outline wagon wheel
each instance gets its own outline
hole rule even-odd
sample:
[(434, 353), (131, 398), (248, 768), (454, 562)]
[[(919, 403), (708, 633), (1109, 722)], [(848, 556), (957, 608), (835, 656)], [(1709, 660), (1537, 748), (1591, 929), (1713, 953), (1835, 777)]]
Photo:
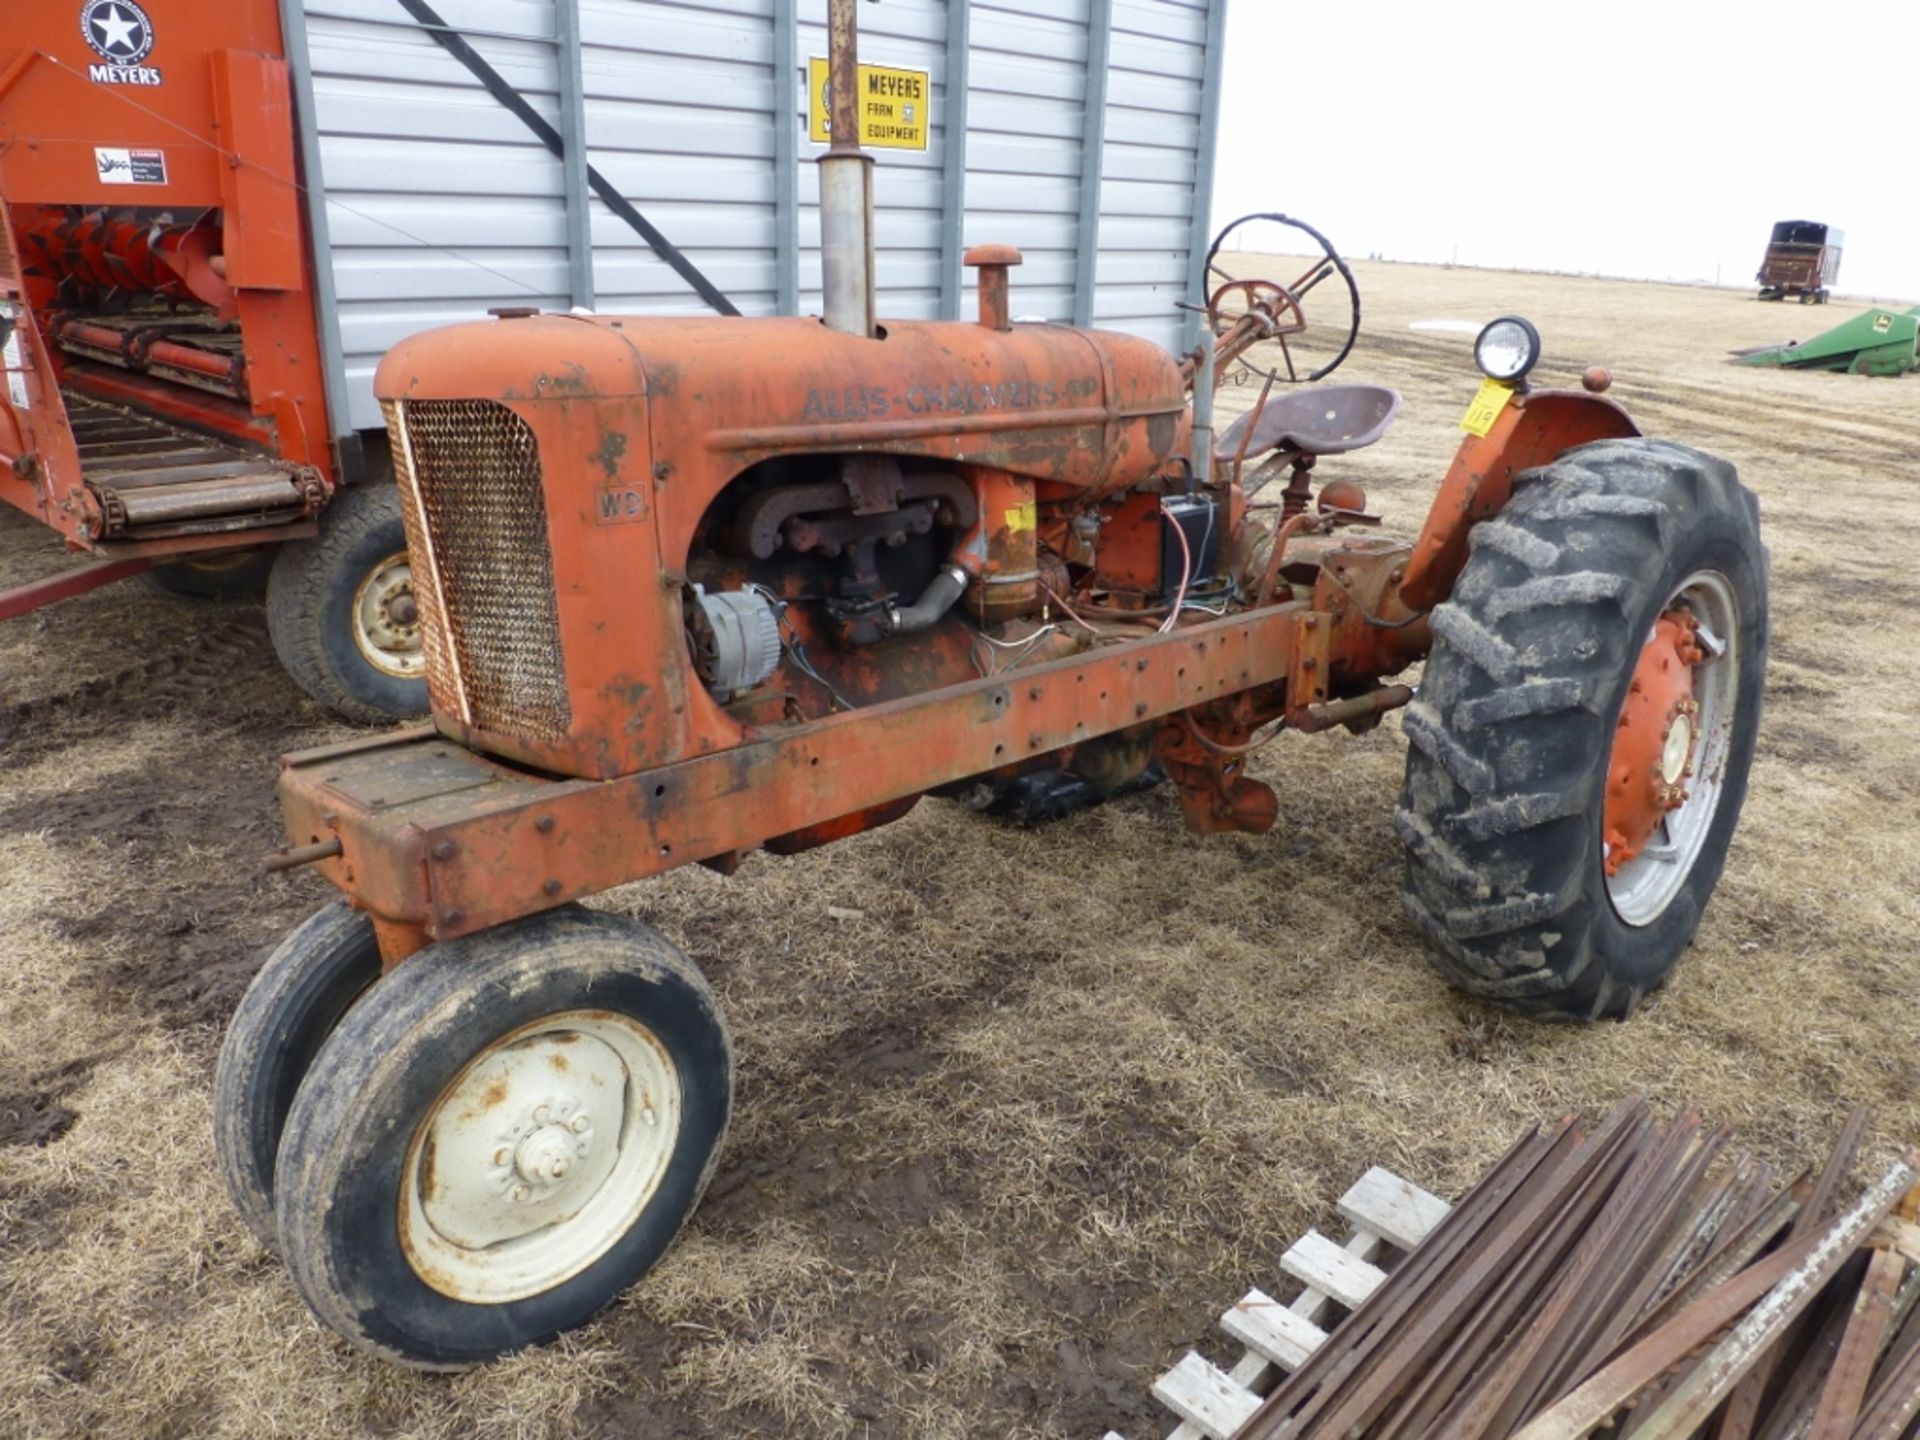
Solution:
[(146, 572), (144, 577), (149, 584), (165, 592), (192, 598), (226, 598), (258, 595), (266, 584), (274, 556), (270, 547), (223, 552), (156, 566)]
[[(1207, 320), (1216, 337), (1256, 305), (1268, 312), (1277, 330), (1242, 355), (1239, 364), (1248, 377), (1285, 383), (1312, 383), (1333, 372), (1349, 355), (1357, 339), (1362, 314), (1357, 283), (1348, 265), (1322, 233), (1305, 222), (1276, 212), (1254, 212), (1230, 222), (1215, 237), (1206, 256)], [(1322, 251), (1289, 283), (1241, 279), (1229, 273), (1219, 261), (1224, 245), (1239, 229), (1255, 222), (1270, 222), (1303, 231)], [(1337, 351), (1326, 359), (1324, 350), (1314, 355), (1294, 339), (1310, 328), (1303, 303), (1325, 280), (1337, 275), (1345, 288), (1348, 320)]]
[(267, 587), (267, 622), (275, 650), (287, 672), (308, 695), (351, 720), (383, 724), (427, 711), (426, 658), (419, 605), (413, 586), (398, 491), (389, 478), (371, 478), (343, 490), (319, 516), (317, 537), (283, 544), (274, 559)]

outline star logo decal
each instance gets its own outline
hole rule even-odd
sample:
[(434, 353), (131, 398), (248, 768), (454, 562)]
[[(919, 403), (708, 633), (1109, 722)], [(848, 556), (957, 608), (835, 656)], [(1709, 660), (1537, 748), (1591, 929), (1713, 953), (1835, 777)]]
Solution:
[(134, 0), (86, 0), (81, 11), (81, 31), (89, 46), (104, 59), (116, 65), (133, 65), (143, 60), (154, 46), (153, 27), (144, 9)]

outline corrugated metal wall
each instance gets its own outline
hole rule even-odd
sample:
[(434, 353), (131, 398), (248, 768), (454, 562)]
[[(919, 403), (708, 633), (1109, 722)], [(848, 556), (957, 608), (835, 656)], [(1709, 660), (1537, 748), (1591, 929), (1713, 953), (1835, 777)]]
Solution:
[[(1174, 349), (1183, 328), (1172, 307), (1188, 295), (1194, 225), (1195, 176), (1200, 173), (1209, 21), (1206, 0), (1113, 0), (1098, 234), (1097, 282), (1091, 323), (1150, 336)], [(1199, 231), (1205, 233), (1208, 217), (1201, 213)]]
[[(990, 240), (1019, 245), (1026, 262), (1013, 276), (1015, 315), (1112, 326), (1177, 347), (1188, 324), (1175, 308), (1193, 282), (1211, 194), (1209, 76), (1217, 77), (1223, 0), (922, 0), (861, 5), (862, 59), (930, 71), (932, 128), (927, 152), (877, 151), (877, 235), (881, 314), (915, 318), (971, 314), (970, 278), (960, 275), (960, 248)], [(290, 50), (305, 46), (325, 207), (347, 400), (344, 424), (377, 426), (369, 380), (382, 352), (406, 334), (515, 303), (565, 309), (586, 282), (598, 310), (693, 313), (707, 308), (638, 235), (596, 198), (580, 221), (592, 249), (571, 272), (566, 167), (396, 0), (286, 0)], [(825, 53), (825, 0), (438, 0), (434, 8), (548, 123), (568, 135), (572, 57), (558, 38), (577, 26), (581, 153), (747, 315), (819, 310), (817, 174), (805, 133), (805, 60)]]
[[(386, 349), (412, 332), (484, 314), (491, 305), (524, 304), (565, 309), (569, 302), (563, 175), (546, 148), (393, 0), (321, 0), (307, 7), (307, 44), (327, 206), (326, 219), (351, 425), (364, 429), (381, 423), (370, 390), (371, 372)], [(557, 115), (557, 48), (549, 41), (505, 37), (554, 35), (552, 0), (441, 0), (438, 10), (550, 121)]]
[(1010, 0), (975, 0), (971, 17), (964, 233), (967, 245), (1001, 241), (1019, 246), (1025, 263), (1013, 276), (1013, 315), (1067, 321), (1073, 314), (1089, 56), (1089, 0)]
[[(590, 162), (747, 314), (776, 314), (778, 244), (775, 199), (777, 97), (773, 0), (603, 0), (580, 6), (586, 130)], [(610, 311), (697, 313), (707, 308), (632, 229), (595, 200), (592, 213), (595, 307)]]

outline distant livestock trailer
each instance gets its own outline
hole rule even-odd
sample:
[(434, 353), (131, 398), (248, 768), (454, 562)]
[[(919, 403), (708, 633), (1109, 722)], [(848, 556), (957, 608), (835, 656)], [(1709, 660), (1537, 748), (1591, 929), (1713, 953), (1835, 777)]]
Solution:
[(1758, 299), (1778, 301), (1797, 295), (1802, 303), (1826, 304), (1831, 286), (1836, 283), (1845, 236), (1843, 232), (1818, 221), (1788, 220), (1775, 223), (1756, 279), (1760, 287)]

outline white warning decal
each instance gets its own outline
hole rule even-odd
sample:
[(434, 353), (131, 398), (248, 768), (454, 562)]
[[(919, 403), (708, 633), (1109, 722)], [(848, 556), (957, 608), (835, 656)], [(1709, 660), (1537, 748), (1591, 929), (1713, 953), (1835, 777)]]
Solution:
[(0, 300), (0, 334), (5, 337), (0, 343), (0, 365), (5, 368), (10, 402), (15, 409), (26, 409), (28, 402), (24, 372), (24, 362), (15, 309), (9, 301)]
[(109, 184), (148, 184), (163, 185), (168, 183), (164, 150), (152, 148), (95, 147), (96, 167), (99, 180)]

